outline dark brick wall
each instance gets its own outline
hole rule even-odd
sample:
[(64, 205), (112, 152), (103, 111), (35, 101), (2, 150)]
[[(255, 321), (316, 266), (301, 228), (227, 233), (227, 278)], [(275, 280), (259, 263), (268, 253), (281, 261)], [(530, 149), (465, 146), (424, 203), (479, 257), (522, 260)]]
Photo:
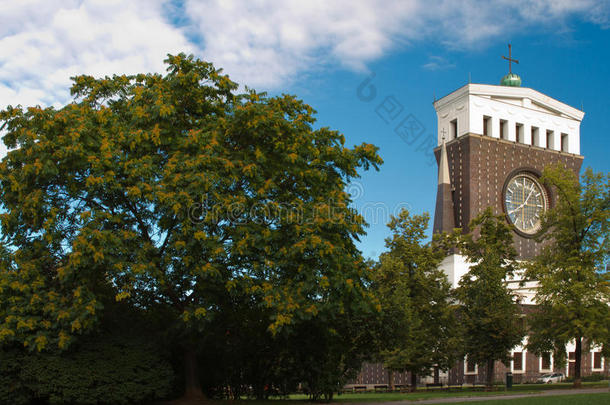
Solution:
[[(466, 134), (446, 144), (453, 191), (453, 199), (455, 214), (455, 226), (466, 230), (469, 221), (487, 207), (492, 207), (497, 214), (504, 213), (503, 198), (502, 194), (505, 183), (512, 175), (521, 170), (540, 175), (545, 166), (560, 162), (578, 174), (583, 160), (582, 156), (527, 145), (474, 134)], [(525, 259), (533, 257), (539, 252), (540, 246), (531, 238), (514, 233), (514, 239), (519, 258)], [(549, 194), (551, 206), (555, 197)], [(435, 151), (438, 160), (440, 153), (438, 147)]]
[[(388, 371), (384, 368), (382, 363), (364, 363), (359, 374), (354, 381), (350, 381), (350, 384), (363, 385), (389, 384), (388, 377)], [(394, 385), (406, 385), (410, 383), (410, 374), (406, 372), (400, 373), (395, 371), (392, 375)]]
[[(448, 371), (448, 377), (441, 377), (442, 384), (484, 384), (486, 381), (486, 367), (479, 365), (476, 374), (464, 374), (464, 361), (458, 361), (456, 365)], [(388, 384), (388, 374), (381, 363), (364, 363), (358, 376), (354, 381), (350, 381), (350, 384), (364, 385)], [(513, 373), (513, 380), (515, 384), (530, 382), (535, 382), (540, 376), (550, 371), (540, 371), (540, 358), (533, 353), (527, 352), (524, 358), (525, 363), (524, 365), (525, 371), (521, 373)], [(591, 368), (592, 360), (590, 351), (584, 351), (581, 370), (582, 376), (587, 376), (595, 373), (599, 373), (610, 377), (610, 358), (604, 358), (604, 370), (592, 372)], [(510, 364), (507, 366), (500, 362), (495, 362), (494, 369), (494, 381), (500, 381), (505, 382), (506, 376), (506, 372), (510, 371)], [(410, 383), (409, 373), (393, 373), (394, 384), (401, 384), (406, 385)], [(553, 363), (553, 372), (560, 372), (566, 375), (566, 366), (560, 367)]]

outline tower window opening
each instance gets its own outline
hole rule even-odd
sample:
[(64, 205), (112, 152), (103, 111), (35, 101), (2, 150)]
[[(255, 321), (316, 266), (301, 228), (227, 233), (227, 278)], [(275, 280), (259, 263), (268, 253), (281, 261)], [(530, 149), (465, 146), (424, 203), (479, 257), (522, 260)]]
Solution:
[(546, 133), (547, 148), (551, 149), (555, 149), (554, 140), (554, 131), (550, 130), (547, 130)]
[(500, 139), (507, 139), (508, 133), (508, 121), (506, 120), (500, 120)]
[(450, 122), (450, 140), (457, 138), (458, 134), (458, 132), (457, 119), (455, 119)]
[(487, 116), (483, 116), (483, 135), (486, 136), (490, 136), (491, 134), (491, 117)]
[(539, 132), (539, 128), (531, 126), (531, 135), (532, 145), (537, 146), (541, 146), (540, 141)]
[(566, 152), (568, 152), (568, 134), (562, 133), (561, 136), (561, 151)]
[(517, 123), (515, 128), (516, 140), (519, 143), (525, 143), (524, 134), (524, 128), (523, 124)]

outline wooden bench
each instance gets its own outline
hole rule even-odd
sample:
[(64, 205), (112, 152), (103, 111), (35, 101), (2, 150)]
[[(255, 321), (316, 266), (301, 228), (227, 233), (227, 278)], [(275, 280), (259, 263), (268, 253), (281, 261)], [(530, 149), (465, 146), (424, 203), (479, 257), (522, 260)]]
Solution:
[(356, 385), (358, 386), (353, 386), (353, 391), (357, 393), (360, 392), (360, 393), (368, 391), (367, 390), (367, 386), (365, 385)]
[(381, 384), (377, 385), (374, 385), (374, 391), (377, 392), (387, 392), (388, 390), (388, 385), (386, 384)]
[(394, 387), (394, 391), (397, 392), (403, 393), (411, 391), (410, 390), (410, 385), (406, 384), (395, 384)]

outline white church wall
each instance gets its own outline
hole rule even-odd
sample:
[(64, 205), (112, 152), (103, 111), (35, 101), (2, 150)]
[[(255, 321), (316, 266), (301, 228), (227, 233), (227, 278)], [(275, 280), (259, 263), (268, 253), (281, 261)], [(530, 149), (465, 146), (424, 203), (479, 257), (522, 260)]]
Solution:
[(457, 287), (462, 276), (468, 272), (470, 268), (470, 263), (467, 262), (465, 256), (457, 254), (453, 254), (445, 258), (440, 264), (439, 268), (443, 270), (447, 277), (453, 289)]
[[(525, 270), (521, 268), (515, 272), (514, 276), (507, 278), (509, 288), (516, 294), (520, 297), (520, 303), (526, 305), (536, 305), (535, 295), (538, 285), (538, 281), (527, 280), (524, 275)], [(520, 266), (523, 262), (519, 261)]]
[(569, 367), (571, 362), (569, 358), (569, 353), (571, 352), (575, 352), (575, 340), (570, 340), (566, 346), (566, 350), (568, 357), (568, 358), (565, 365), (565, 375), (566, 377), (570, 376), (570, 367)]
[[(438, 130), (437, 135), (438, 146), (442, 144), (443, 135), (447, 143), (456, 137), (458, 137), (470, 132), (471, 123), (469, 115), (469, 110), (468, 95), (464, 93), (461, 97), (456, 98), (454, 102), (446, 104), (437, 111), (437, 126)], [(452, 134), (451, 122), (457, 119), (457, 134)]]
[[(465, 274), (469, 271), (472, 264), (468, 262), (465, 256), (457, 254), (452, 254), (454, 255), (447, 256), (441, 263), (439, 267), (445, 274), (452, 288), (457, 288), (462, 277)], [(515, 276), (508, 279), (508, 285), (511, 290), (520, 297), (520, 303), (526, 305), (536, 305), (535, 295), (538, 284), (536, 281), (523, 281), (523, 276), (522, 271), (518, 271)]]
[[(531, 89), (489, 85), (469, 84), (434, 103), (437, 111), (438, 145), (442, 144), (443, 132), (447, 141), (452, 140), (451, 122), (457, 119), (457, 137), (467, 133), (484, 134), (483, 123), (483, 116), (491, 117), (491, 132), (489, 136), (499, 138), (501, 121), (506, 121), (504, 139), (559, 151), (561, 147), (562, 133), (567, 135), (567, 153), (580, 154), (580, 122), (584, 113)], [(538, 129), (537, 143), (532, 139), (532, 128)], [(551, 142), (547, 144), (547, 130), (552, 131)], [(517, 124), (521, 125), (522, 137), (517, 133)]]

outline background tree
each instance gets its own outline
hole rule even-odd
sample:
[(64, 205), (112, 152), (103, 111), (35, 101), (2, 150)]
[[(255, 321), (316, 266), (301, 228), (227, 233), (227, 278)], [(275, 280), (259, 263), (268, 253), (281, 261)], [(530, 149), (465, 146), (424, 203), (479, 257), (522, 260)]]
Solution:
[(59, 109), (9, 107), (0, 114), (6, 134), (3, 139), (11, 150), (0, 164), (1, 241), (7, 254), (0, 273), (0, 343), (16, 342), (41, 351), (48, 346), (66, 348), (79, 334), (94, 330), (107, 301), (124, 300), (129, 304), (162, 314), (174, 341), (183, 351), (186, 395), (201, 396), (196, 354), (207, 348), (198, 346), (211, 321), (221, 314), (226, 294), (234, 290), (247, 292), (253, 305), (268, 308), (267, 329), (273, 334), (305, 320), (334, 318), (352, 308), (360, 310), (369, 302), (362, 280), (366, 270), (353, 240), (363, 233), (363, 219), (349, 208), (350, 198), (343, 188), (360, 170), (382, 163), (374, 146), (366, 144), (347, 149), (342, 135), (327, 128), (313, 129), (314, 109), (291, 96), (270, 97), (252, 92), (239, 96), (234, 94), (237, 85), (210, 64), (181, 54), (167, 57), (168, 74), (144, 74), (97, 79), (89, 76), (76, 77), (71, 91), (76, 101)]
[(418, 375), (429, 375), (433, 367), (448, 369), (453, 365), (456, 358), (457, 337), (454, 307), (451, 303), (450, 286), (443, 271), (437, 267), (447, 254), (444, 250), (424, 242), (429, 219), (429, 214), (413, 215), (404, 209), (397, 217), (393, 217), (388, 225), (393, 235), (386, 239), (387, 252), (382, 254), (372, 276), (372, 288), (381, 305), (380, 332), (378, 339), (379, 356), (387, 369), (400, 372), (409, 371), (411, 375), (411, 389), (415, 389)]
[(586, 170), (579, 183), (578, 178), (573, 172), (561, 166), (545, 168), (541, 181), (555, 192), (556, 198), (555, 204), (542, 218), (543, 227), (540, 240), (545, 242), (539, 256), (527, 266), (527, 278), (537, 280), (538, 286), (536, 291), (537, 311), (532, 314), (528, 323), (530, 328), (529, 349), (538, 353), (554, 352), (555, 364), (565, 364), (567, 342), (575, 341), (574, 387), (579, 387), (581, 383), (581, 370), (583, 341), (602, 345), (607, 357), (610, 353), (610, 276), (605, 266), (609, 249), (610, 191), (610, 176)]
[(470, 232), (462, 236), (459, 245), (460, 252), (465, 255), (471, 266), (469, 272), (463, 276), (457, 289), (457, 295), (461, 305), (460, 315), (463, 328), (464, 348), (468, 361), (486, 365), (486, 386), (492, 387), (494, 380), (494, 362), (498, 360), (505, 363), (509, 363), (511, 349), (521, 343), (524, 333), (519, 318), (521, 312), (515, 296), (508, 288), (506, 281), (517, 271), (516, 256), (511, 229), (502, 216), (496, 216), (489, 207), (469, 223)]
[(202, 383), (204, 391), (211, 397), (237, 399), (246, 395), (258, 399), (266, 399), (272, 396), (283, 397), (295, 392), (300, 382), (303, 393), (307, 393), (313, 401), (323, 397), (328, 400), (360, 371), (362, 362), (370, 358), (372, 333), (370, 320), (375, 314), (368, 305), (361, 305), (357, 311), (346, 305), (344, 313), (333, 314), (326, 312), (323, 317), (317, 317), (296, 323), (272, 335), (268, 330), (269, 309), (257, 305), (248, 294), (236, 294), (232, 289), (231, 302), (222, 305), (222, 314), (210, 323), (203, 344), (209, 349), (199, 355), (203, 364), (215, 364), (202, 370), (203, 378)]

